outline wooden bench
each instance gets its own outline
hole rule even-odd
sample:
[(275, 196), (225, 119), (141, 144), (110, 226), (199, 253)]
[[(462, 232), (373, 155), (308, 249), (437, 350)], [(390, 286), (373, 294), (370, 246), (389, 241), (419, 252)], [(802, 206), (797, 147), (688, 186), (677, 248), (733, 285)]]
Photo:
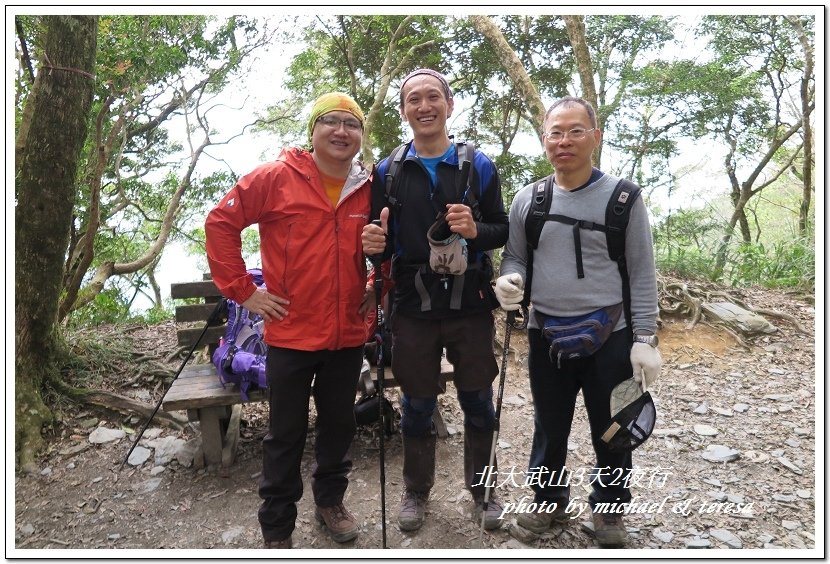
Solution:
[[(242, 400), (237, 384), (222, 385), (213, 363), (200, 364), (188, 364), (173, 383), (162, 401), (162, 408), (166, 411), (186, 410), (190, 422), (198, 421), (202, 437), (201, 451), (197, 453), (195, 466), (228, 467), (234, 463), (239, 436)], [(171, 297), (176, 300), (198, 298), (201, 302), (177, 305), (175, 311), (176, 322), (190, 325), (180, 326), (176, 333), (179, 346), (189, 349), (194, 346), (206, 348), (209, 359), (226, 330), (227, 307), (216, 323), (205, 330), (205, 325), (222, 296), (207, 274), (205, 280), (171, 284)], [(449, 432), (437, 408), (433, 419), (439, 436), (447, 437)], [(442, 379), (445, 384), (453, 379), (453, 367), (445, 359), (442, 363)], [(384, 371), (384, 389), (399, 386), (388, 366)], [(256, 402), (268, 400), (263, 390), (251, 390), (248, 402)], [(204, 336), (196, 343), (204, 330)]]

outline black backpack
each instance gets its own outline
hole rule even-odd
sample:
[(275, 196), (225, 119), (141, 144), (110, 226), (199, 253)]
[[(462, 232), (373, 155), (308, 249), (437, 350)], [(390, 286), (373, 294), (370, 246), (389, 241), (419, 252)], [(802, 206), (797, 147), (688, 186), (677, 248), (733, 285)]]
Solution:
[(642, 188), (625, 179), (620, 179), (607, 203), (604, 225), (557, 214), (550, 214), (551, 197), (554, 175), (550, 175), (535, 185), (530, 208), (525, 219), (525, 230), (527, 242), (527, 256), (526, 279), (522, 303), (524, 308), (529, 307), (533, 269), (533, 254), (538, 245), (541, 232), (546, 221), (555, 221), (573, 226), (573, 234), (578, 278), (584, 278), (581, 249), (580, 229), (585, 229), (605, 232), (609, 258), (617, 263), (621, 278), (625, 319), (631, 329), (630, 287), (625, 255), (625, 235), (633, 204), (640, 195)]

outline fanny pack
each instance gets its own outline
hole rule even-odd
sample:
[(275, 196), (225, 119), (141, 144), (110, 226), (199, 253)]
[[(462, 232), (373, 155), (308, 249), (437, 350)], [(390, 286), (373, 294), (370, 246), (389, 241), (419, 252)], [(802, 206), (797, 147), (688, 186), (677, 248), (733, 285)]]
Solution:
[(451, 232), (445, 219), (446, 213), (441, 213), (429, 229), (427, 233), (427, 237), (430, 248), (429, 266), (433, 271), (440, 274), (459, 275), (464, 274), (467, 268), (468, 260), (468, 252), (466, 240), (458, 234)]
[(551, 361), (556, 363), (558, 368), (562, 359), (575, 359), (589, 357), (600, 349), (613, 331), (621, 316), (623, 307), (621, 303), (613, 306), (609, 306), (581, 316), (566, 317), (550, 316), (538, 312), (542, 335), (550, 345), (549, 354)]

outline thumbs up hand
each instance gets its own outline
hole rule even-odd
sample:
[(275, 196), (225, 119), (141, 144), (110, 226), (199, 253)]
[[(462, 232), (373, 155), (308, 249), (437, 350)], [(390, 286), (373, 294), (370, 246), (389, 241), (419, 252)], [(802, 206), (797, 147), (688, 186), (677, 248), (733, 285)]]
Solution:
[(380, 219), (381, 225), (379, 226), (373, 223), (367, 224), (363, 229), (361, 238), (364, 254), (370, 257), (381, 254), (385, 251), (386, 245), (386, 237), (388, 230), (389, 208), (385, 206), (380, 213)]

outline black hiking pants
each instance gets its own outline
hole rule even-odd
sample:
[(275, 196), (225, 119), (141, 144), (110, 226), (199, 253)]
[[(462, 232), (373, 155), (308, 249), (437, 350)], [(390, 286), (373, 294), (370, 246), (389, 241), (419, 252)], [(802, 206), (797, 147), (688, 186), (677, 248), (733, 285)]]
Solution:
[[(632, 464), (631, 452), (620, 453), (609, 450), (601, 437), (611, 423), (610, 396), (613, 386), (633, 376), (630, 360), (631, 336), (628, 327), (612, 333), (606, 343), (592, 356), (580, 359), (562, 360), (560, 368), (550, 360), (548, 343), (537, 329), (530, 329), (528, 333), (530, 354), (529, 361), (530, 384), (534, 403), (534, 433), (528, 471), (537, 504), (544, 501), (567, 505), (570, 495), (570, 486), (592, 485), (592, 491), (588, 499), (592, 508), (599, 503), (630, 503), (629, 476)], [(595, 468), (578, 468), (568, 471), (565, 467), (570, 433), (578, 394), (581, 390), (585, 403), (596, 460)]]
[(296, 503), (302, 498), (303, 488), (301, 465), (308, 429), (309, 399), (313, 395), (316, 409), (314, 461), (312, 469), (312, 490), (316, 506), (327, 507), (341, 503), (347, 486), (352, 463), (349, 451), (356, 429), (354, 410), (357, 383), (362, 365), (363, 350), (363, 346), (332, 351), (306, 351), (269, 347), (267, 361), (270, 418), (269, 431), (263, 441), (263, 468), (258, 495), (263, 499), (258, 516), (265, 541), (283, 540), (292, 534), (297, 514)]

